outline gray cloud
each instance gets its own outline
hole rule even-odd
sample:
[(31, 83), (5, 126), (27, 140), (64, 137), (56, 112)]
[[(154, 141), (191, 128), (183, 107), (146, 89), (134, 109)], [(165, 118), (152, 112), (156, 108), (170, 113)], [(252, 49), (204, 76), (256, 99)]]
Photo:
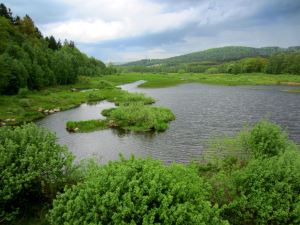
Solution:
[[(171, 56), (212, 47), (219, 47), (225, 45), (243, 45), (255, 47), (277, 45), (284, 47), (292, 45), (300, 45), (300, 27), (299, 23), (300, 19), (300, 0), (262, 0), (258, 1), (248, 0), (234, 0), (230, 1), (222, 0), (139, 0), (139, 3), (143, 1), (148, 3), (152, 3), (158, 6), (162, 6), (162, 13), (178, 13), (184, 10), (190, 10), (192, 19), (188, 20), (177, 26), (162, 26), (165, 28), (152, 32), (141, 28), (141, 32), (135, 32), (134, 27), (130, 28), (135, 35), (122, 35), (113, 38), (91, 43), (85, 42), (85, 43), (75, 40), (79, 47), (88, 54), (98, 57), (106, 61), (125, 61), (147, 57), (150, 58)], [(92, 9), (90, 13), (87, 11), (88, 7), (82, 9), (78, 6), (75, 10), (73, 4), (71, 8), (72, 1), (68, 0), (56, 0), (48, 1), (30, 0), (26, 1), (20, 0), (4, 0), (3, 3), (10, 7), (15, 14), (23, 15), (28, 14), (32, 17), (37, 24), (44, 27), (55, 22), (62, 24), (70, 20), (74, 21), (88, 18), (89, 20), (100, 19), (105, 22), (116, 21), (129, 15), (118, 12), (107, 17), (107, 14), (97, 14), (97, 10)], [(134, 20), (140, 20), (139, 27), (145, 21), (149, 22), (148, 14), (144, 15), (141, 11), (141, 15), (132, 19)], [(96, 1), (91, 1), (95, 4)]]

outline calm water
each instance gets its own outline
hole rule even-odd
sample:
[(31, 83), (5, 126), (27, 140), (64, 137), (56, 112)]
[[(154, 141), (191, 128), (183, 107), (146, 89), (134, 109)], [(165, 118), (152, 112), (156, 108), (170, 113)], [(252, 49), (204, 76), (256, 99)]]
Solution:
[(120, 152), (127, 156), (133, 153), (137, 156), (151, 156), (167, 162), (186, 162), (200, 155), (208, 139), (215, 136), (232, 135), (238, 131), (247, 123), (252, 124), (264, 116), (287, 128), (293, 140), (300, 144), (300, 94), (285, 92), (291, 87), (273, 86), (246, 86), (234, 87), (195, 84), (187, 84), (169, 88), (153, 89), (144, 89), (136, 88), (137, 83), (125, 85), (121, 88), (135, 92), (142, 92), (157, 99), (156, 104), (170, 108), (176, 114), (176, 120), (170, 123), (170, 127), (166, 132), (155, 134), (123, 134), (111, 129), (89, 133), (68, 133), (65, 129), (65, 123), (69, 120), (81, 120), (102, 118), (100, 111), (106, 108), (114, 107), (114, 104), (106, 101), (93, 105), (84, 104), (77, 108), (51, 115), (37, 122), (40, 126), (44, 126), (55, 132), (59, 138), (59, 142), (68, 146), (78, 160), (91, 156), (95, 156), (102, 162), (117, 159)]

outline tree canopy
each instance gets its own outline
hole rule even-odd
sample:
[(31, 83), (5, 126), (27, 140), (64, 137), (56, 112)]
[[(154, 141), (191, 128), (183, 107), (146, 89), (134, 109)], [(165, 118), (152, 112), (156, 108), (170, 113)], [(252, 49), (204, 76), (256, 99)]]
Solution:
[(48, 86), (70, 84), (75, 83), (79, 75), (92, 76), (97, 76), (109, 74), (116, 72), (114, 68), (108, 67), (102, 62), (92, 57), (89, 57), (83, 53), (76, 47), (74, 42), (66, 40), (62, 45), (60, 40), (56, 40), (54, 36), (44, 37), (35, 25), (33, 21), (28, 14), (22, 18), (17, 16), (13, 17), (11, 10), (7, 8), (4, 4), (0, 4), (0, 58), (0, 94), (17, 94), (20, 88), (39, 89)]

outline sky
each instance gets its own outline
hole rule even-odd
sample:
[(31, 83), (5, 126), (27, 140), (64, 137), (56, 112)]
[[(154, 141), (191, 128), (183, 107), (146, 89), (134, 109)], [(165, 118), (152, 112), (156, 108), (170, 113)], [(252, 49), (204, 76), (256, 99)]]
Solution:
[(165, 58), (211, 48), (233, 45), (254, 47), (275, 46), (286, 47), (300, 45), (300, 0), (46, 0), (1, 0), (4, 4), (12, 10), (15, 15), (23, 16), (29, 14), (44, 35), (48, 36), (53, 35), (55, 38), (73, 40), (78, 48), (87, 54), (107, 62), (127, 62), (142, 59)]

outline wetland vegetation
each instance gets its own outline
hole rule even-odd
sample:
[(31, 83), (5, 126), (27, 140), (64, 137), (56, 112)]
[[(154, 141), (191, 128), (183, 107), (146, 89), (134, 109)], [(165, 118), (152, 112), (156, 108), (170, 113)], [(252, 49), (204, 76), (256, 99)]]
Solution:
[(58, 145), (54, 134), (33, 124), (30, 124), (15, 128), (7, 127), (0, 129), (1, 172), (0, 195), (1, 222), (17, 224), (29, 224), (31, 220), (39, 224), (47, 224), (106, 223), (117, 224), (121, 223), (130, 224), (133, 220), (151, 224), (158, 223), (164, 223), (171, 224), (175, 221), (180, 224), (193, 224), (198, 223), (219, 224), (296, 224), (300, 221), (299, 204), (300, 155), (298, 146), (287, 138), (287, 133), (278, 126), (264, 120), (252, 127), (248, 127), (235, 137), (214, 140), (210, 148), (214, 150), (214, 156), (204, 157), (187, 165), (177, 164), (165, 165), (158, 160), (148, 159), (122, 158), (117, 161), (102, 165), (92, 160), (76, 164), (72, 163), (74, 157), (66, 148)]

